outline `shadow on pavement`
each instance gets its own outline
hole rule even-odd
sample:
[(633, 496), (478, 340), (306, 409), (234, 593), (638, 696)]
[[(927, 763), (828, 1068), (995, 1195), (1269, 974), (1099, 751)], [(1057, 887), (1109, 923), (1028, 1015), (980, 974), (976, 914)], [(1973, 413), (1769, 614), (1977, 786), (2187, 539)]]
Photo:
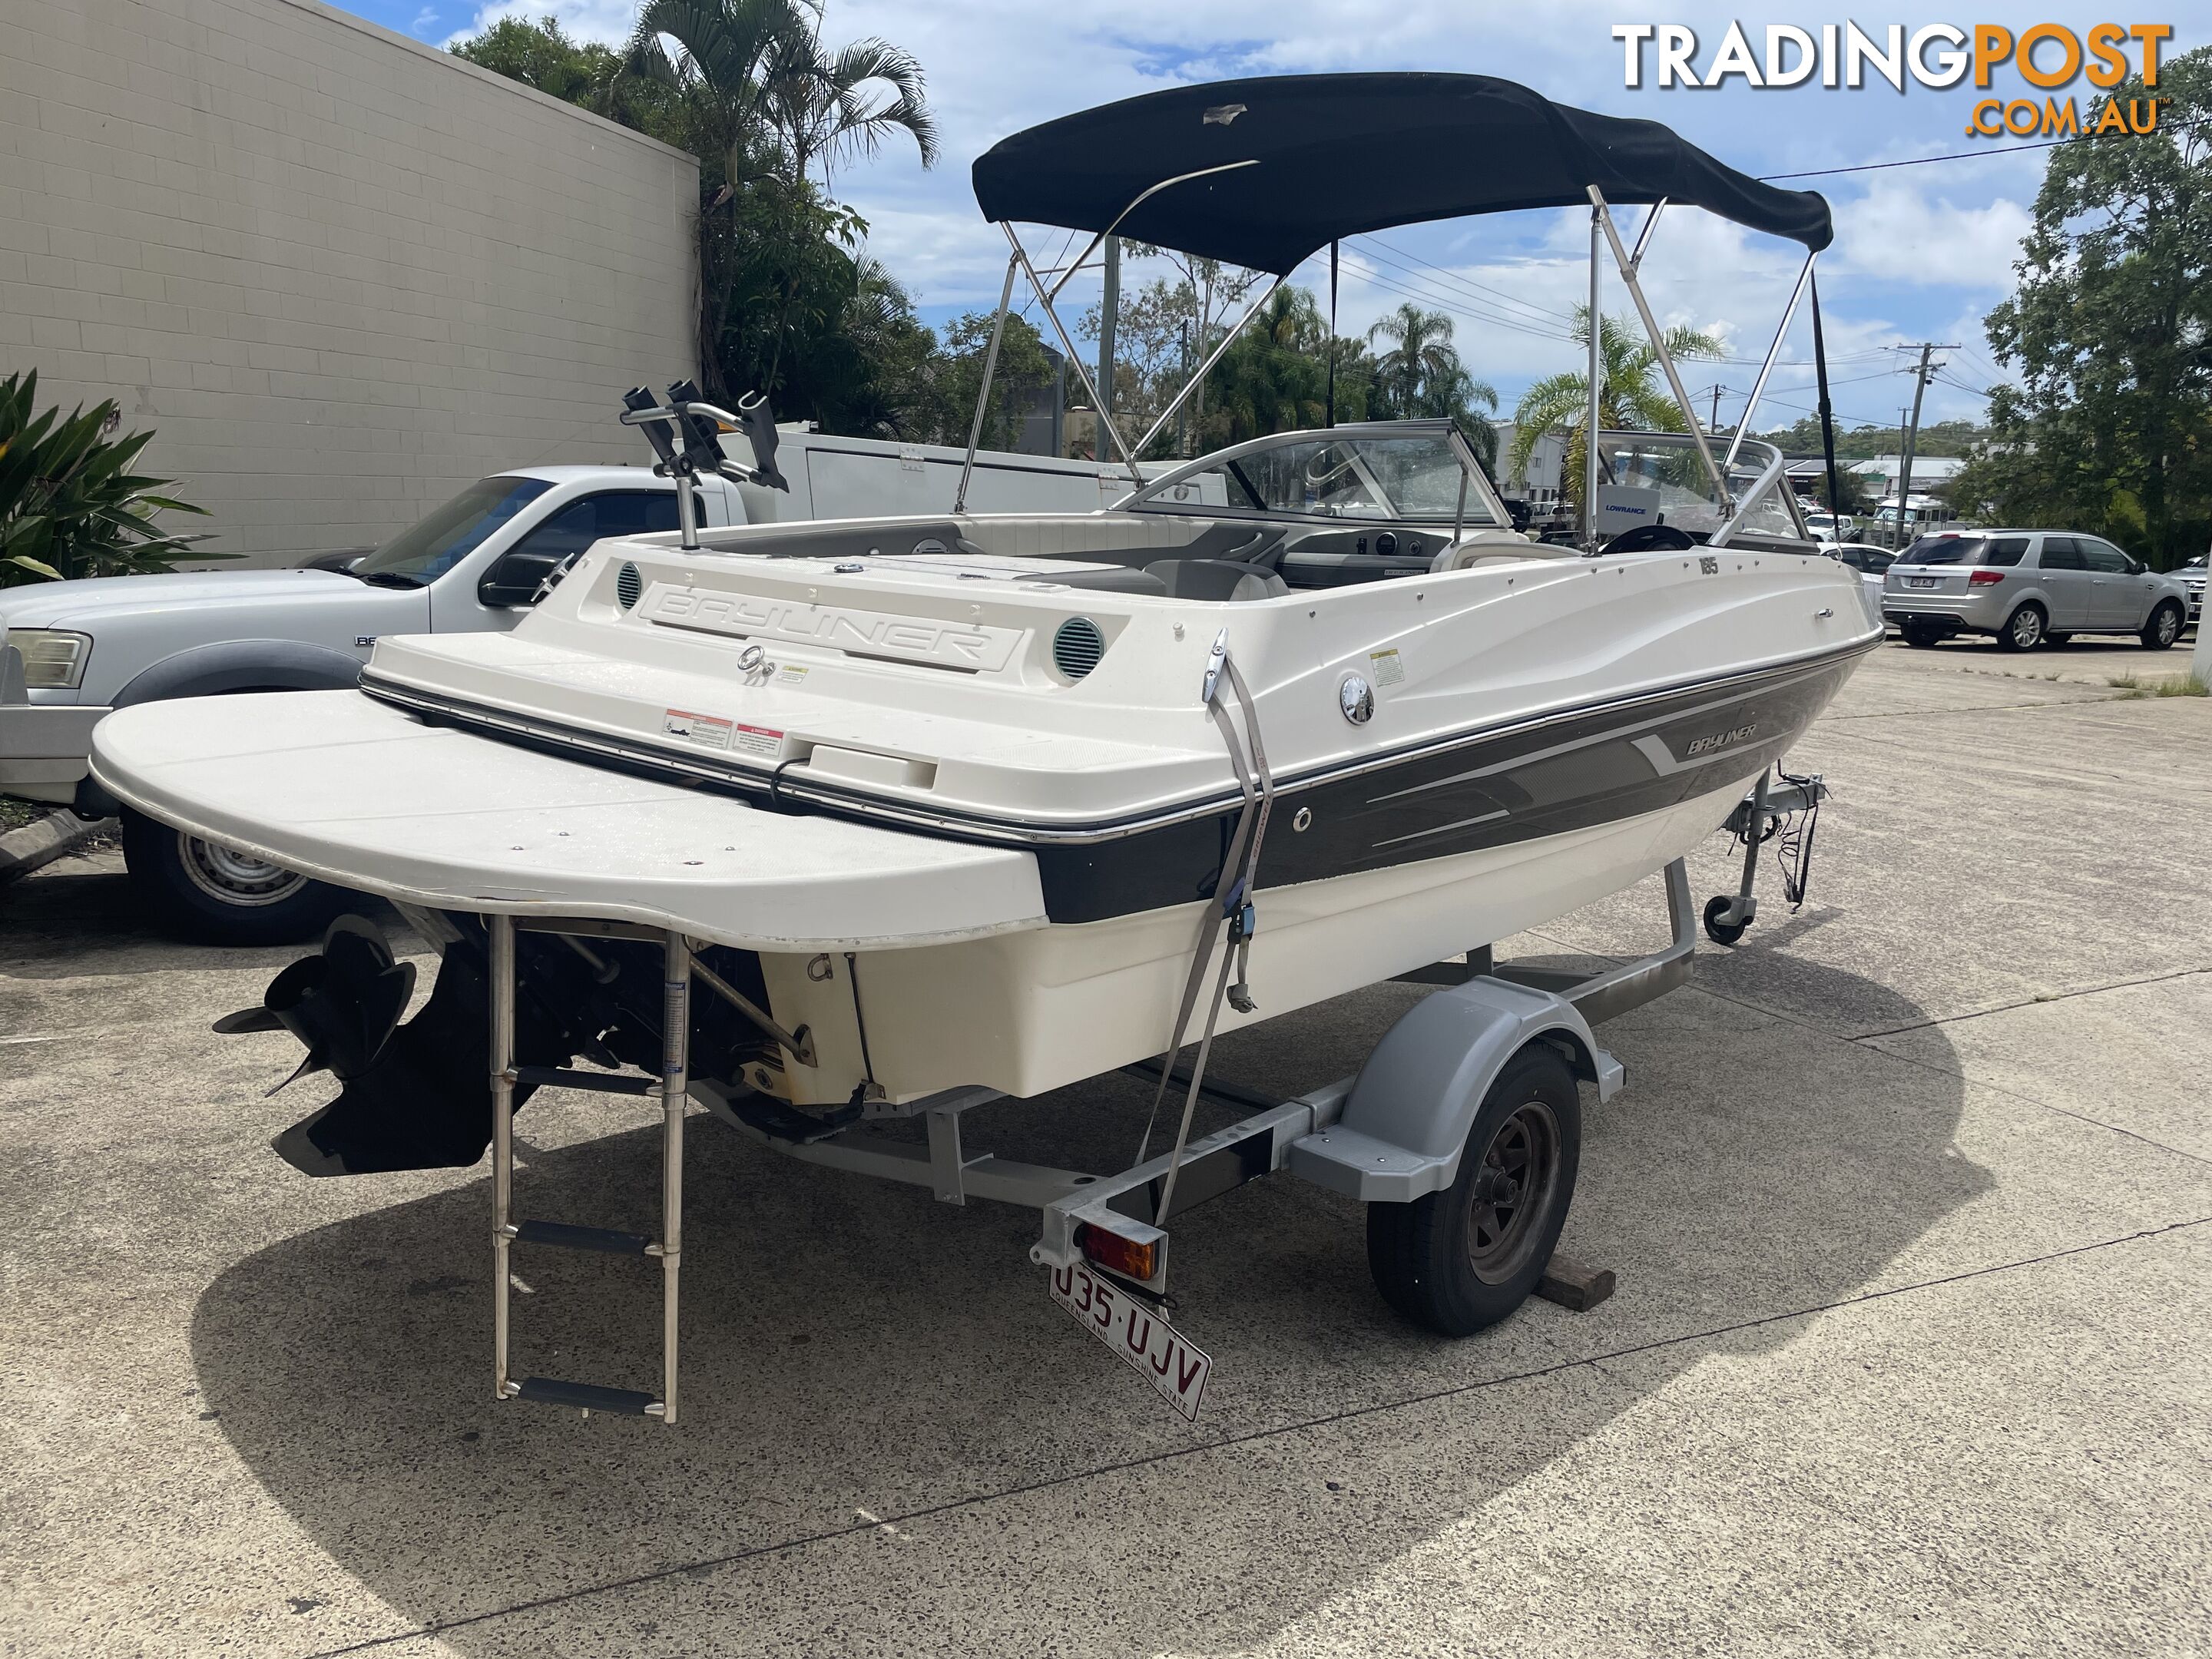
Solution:
[[(1601, 1109), (1587, 1094), (1584, 1169), (1566, 1247), (1622, 1274), (1622, 1293), (1584, 1316), (1535, 1303), (1495, 1331), (1456, 1345), (1408, 1330), (1383, 1309), (1367, 1280), (1358, 1208), (1281, 1175), (1197, 1211), (1177, 1228), (1184, 1330), (1214, 1355), (1217, 1379), (1199, 1425), (1186, 1427), (1045, 1299), (1028, 1212), (935, 1205), (926, 1194), (793, 1164), (695, 1116), (688, 1164), (682, 1426), (491, 1403), (488, 1182), (481, 1182), (286, 1240), (224, 1272), (198, 1304), (191, 1346), (205, 1399), (260, 1484), (334, 1559), (405, 1620), (439, 1625), (595, 1586), (762, 1551), (885, 1519), (1454, 1389), (1437, 1403), (1186, 1458), (1141, 1488), (1115, 1475), (1067, 1486), (1057, 1501), (1071, 1557), (1135, 1543), (1126, 1572), (1085, 1575), (1091, 1653), (1247, 1647), (1363, 1579), (1570, 1449), (1706, 1354), (1788, 1343), (1798, 1325), (1744, 1323), (1851, 1296), (1935, 1223), (1990, 1184), (1952, 1147), (1965, 1085), (1954, 1075), (1867, 1054), (1794, 1023), (1689, 991), (1624, 1018), (1602, 1034), (1629, 1066), (1631, 1089)], [(658, 1358), (659, 1273), (635, 1260), (517, 1253), (519, 1370), (649, 1387)], [(757, 1556), (730, 1589), (752, 1595), (744, 1643), (829, 1650), (874, 1619), (891, 1642), (927, 1647), (951, 1629), (907, 1630), (850, 1575), (841, 1546)], [(1255, 1028), (1224, 1042), (1219, 1074), (1266, 1087), (1306, 1086), (1349, 1071), (1419, 990), (1388, 985)], [(528, 1156), (516, 1182), (521, 1213), (623, 1226), (655, 1214), (658, 1133), (647, 1128)], [(927, 1575), (906, 1611), (954, 1595), (969, 1651), (1036, 1651), (1039, 1591), (1006, 1582), (988, 1510), (940, 1553), (886, 1560), (878, 1599), (902, 1576)], [(1015, 1155), (1044, 1151), (1056, 1114), (1078, 1106), (1092, 1168), (1127, 1151), (1146, 1098), (1138, 1085), (1109, 1079), (1005, 1110)], [(645, 1651), (636, 1619), (711, 1589), (714, 1567), (559, 1610), (569, 1650)], [(1920, 1011), (1869, 982), (1800, 962), (1794, 996), (1879, 1005), (1900, 1026)], [(443, 1634), (454, 1651), (493, 1656), (544, 1650), (528, 1620), (489, 1620)], [(1632, 1382), (1574, 1362), (1661, 1341)], [(1331, 1503), (1349, 1467), (1389, 1487), (1352, 1510)]]

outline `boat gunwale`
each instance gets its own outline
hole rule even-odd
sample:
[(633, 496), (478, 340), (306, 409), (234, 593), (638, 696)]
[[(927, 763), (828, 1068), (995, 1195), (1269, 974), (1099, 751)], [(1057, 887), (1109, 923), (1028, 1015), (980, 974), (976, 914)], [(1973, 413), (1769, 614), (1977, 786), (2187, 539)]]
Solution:
[[(786, 780), (789, 760), (769, 769), (685, 756), (531, 715), (495, 708), (386, 679), (365, 669), (359, 690), (378, 701), (465, 728), (506, 736), (556, 751), (583, 751), (609, 758), (624, 769), (715, 785), (754, 805), (777, 811), (783, 801), (816, 805), (836, 814), (988, 844), (1025, 848), (1099, 844), (1237, 810), (1245, 799), (1232, 780), (1211, 795), (1138, 815), (1066, 826), (916, 805), (839, 786)], [(1277, 798), (1479, 744), (1529, 733), (1613, 709), (1626, 710), (1699, 690), (1729, 689), (1772, 678), (1785, 683), (1851, 660), (1880, 647), (1882, 634), (1719, 675), (1686, 678), (1619, 696), (1589, 699), (1274, 777)]]

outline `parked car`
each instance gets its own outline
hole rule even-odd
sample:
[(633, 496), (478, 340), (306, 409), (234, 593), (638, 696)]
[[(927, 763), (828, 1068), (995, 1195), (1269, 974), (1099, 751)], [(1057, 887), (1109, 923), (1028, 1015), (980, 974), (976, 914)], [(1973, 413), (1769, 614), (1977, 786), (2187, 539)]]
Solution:
[(2183, 566), (2174, 574), (2186, 592), (2189, 620), (2191, 625), (2200, 623), (2207, 578), (2207, 556), (2200, 555)]
[[(121, 810), (88, 775), (91, 728), (111, 708), (149, 701), (251, 690), (351, 687), (380, 634), (505, 630), (536, 600), (547, 578), (600, 538), (677, 529), (676, 485), (641, 466), (563, 466), (520, 470), (482, 478), (386, 543), (336, 568), (227, 570), (52, 582), (0, 591), (0, 793), (75, 808), (86, 817), (109, 817)], [(150, 904), (172, 922), (219, 943), (277, 943), (313, 933), (349, 902), (343, 891), (125, 811), (122, 836), (129, 872)], [(747, 521), (736, 487), (717, 478), (701, 483), (702, 522), (720, 526)]]
[(2079, 533), (2025, 530), (1990, 530), (1924, 535), (1908, 547), (1885, 574), (1881, 608), (1885, 620), (1899, 627), (1907, 645), (1926, 647), (1961, 632), (1989, 635), (2005, 650), (2023, 651), (2080, 633), (2134, 634), (2148, 649), (2167, 649), (2181, 634), (2190, 611), (2187, 591), (2174, 577), (2154, 573), (2107, 541)]
[(1805, 525), (1810, 534), (1818, 541), (1840, 543), (1847, 542), (1857, 533), (1858, 520), (1851, 514), (1815, 511), (1804, 514)]
[(1898, 556), (1891, 550), (1863, 543), (1820, 541), (1821, 551), (1861, 573), (1863, 592), (1870, 615), (1878, 620), (1881, 617), (1884, 575)]

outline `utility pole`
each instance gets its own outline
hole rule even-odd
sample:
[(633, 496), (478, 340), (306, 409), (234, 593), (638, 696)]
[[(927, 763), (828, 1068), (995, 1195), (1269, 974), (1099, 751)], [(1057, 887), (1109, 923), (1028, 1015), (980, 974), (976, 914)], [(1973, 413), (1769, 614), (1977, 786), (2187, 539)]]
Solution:
[[(1910, 519), (1911, 484), (1923, 401), (1926, 386), (1934, 372), (1929, 361), (1932, 352), (1937, 349), (1957, 349), (1957, 345), (1922, 343), (1918, 347), (1920, 357), (1915, 374), (1916, 389), (1911, 411), (1910, 424), (1903, 434), (1897, 547), (1901, 550), (1906, 544), (1903, 538)], [(1899, 346), (1898, 349), (1911, 349), (1910, 346)]]
[(1103, 292), (1101, 313), (1097, 386), (1100, 405), (1097, 435), (1094, 447), (1096, 459), (1101, 466), (1109, 465), (1114, 459), (1109, 452), (1108, 422), (1114, 399), (1116, 314), (1118, 307), (1120, 265), (1120, 239), (1111, 234), (1105, 239), (1103, 251)]
[(1711, 410), (1709, 419), (1708, 432), (1717, 435), (1718, 428), (1717, 411), (1719, 398), (1723, 388), (1718, 382), (1710, 388), (1711, 394)]

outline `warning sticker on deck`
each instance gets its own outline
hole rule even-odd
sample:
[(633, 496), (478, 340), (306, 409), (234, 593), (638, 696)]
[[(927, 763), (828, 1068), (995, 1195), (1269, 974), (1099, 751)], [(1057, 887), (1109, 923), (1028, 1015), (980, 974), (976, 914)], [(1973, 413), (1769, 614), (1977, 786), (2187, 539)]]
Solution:
[(780, 667), (775, 678), (777, 683), (783, 684), (804, 685), (809, 672), (809, 668), (804, 665), (786, 664)]
[(1405, 672), (1399, 651), (1395, 647), (1370, 652), (1370, 678), (1377, 688), (1402, 684), (1405, 678)]
[(671, 708), (665, 711), (663, 731), (665, 735), (711, 749), (726, 750), (732, 747), (733, 724), (730, 720)]
[(739, 750), (757, 755), (775, 756), (780, 752), (784, 734), (783, 731), (740, 724), (735, 727), (735, 744)]

